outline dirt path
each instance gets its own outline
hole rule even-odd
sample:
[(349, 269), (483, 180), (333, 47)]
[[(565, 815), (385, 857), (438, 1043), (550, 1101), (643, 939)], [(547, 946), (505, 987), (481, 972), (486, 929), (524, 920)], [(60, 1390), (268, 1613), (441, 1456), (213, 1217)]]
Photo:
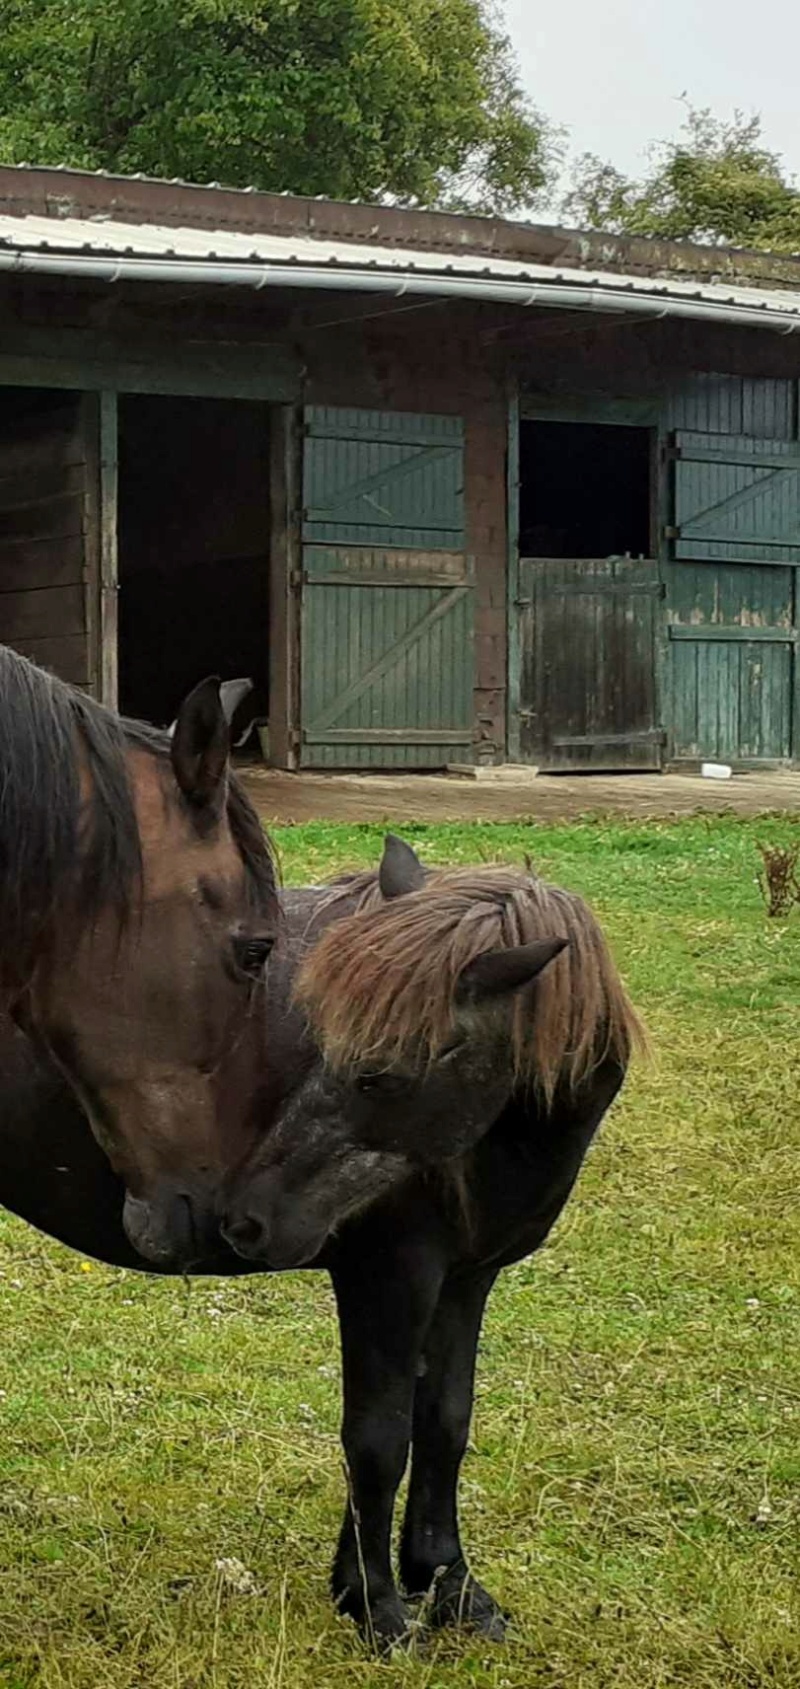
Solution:
[(515, 820), (568, 821), (593, 812), (643, 818), (729, 810), (747, 816), (771, 810), (800, 812), (800, 773), (780, 771), (737, 775), (726, 781), (707, 780), (697, 775), (592, 776), (588, 777), (527, 776), (511, 770), (500, 770), (477, 779), (413, 775), (383, 776), (286, 774), (255, 766), (242, 771), (250, 796), (265, 819), (274, 823), (421, 821)]

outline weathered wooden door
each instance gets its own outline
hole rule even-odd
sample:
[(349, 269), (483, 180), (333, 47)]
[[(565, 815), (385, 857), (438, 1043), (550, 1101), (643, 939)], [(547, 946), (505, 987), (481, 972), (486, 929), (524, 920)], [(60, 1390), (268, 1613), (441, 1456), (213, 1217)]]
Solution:
[(300, 763), (304, 766), (430, 767), (473, 758), (473, 616), (472, 569), (464, 549), (463, 428), (459, 418), (312, 406), (305, 413), (303, 464)]
[(673, 560), (668, 570), (671, 712), (674, 756), (692, 759), (707, 756), (735, 762), (787, 760), (792, 754), (796, 651), (795, 565), (800, 564), (800, 449), (797, 442), (679, 431), (671, 438), (673, 520), (667, 534)]
[(524, 760), (556, 772), (658, 768), (663, 737), (658, 725), (656, 709), (656, 649), (662, 590), (655, 561), (627, 559), (520, 559), (520, 753)]

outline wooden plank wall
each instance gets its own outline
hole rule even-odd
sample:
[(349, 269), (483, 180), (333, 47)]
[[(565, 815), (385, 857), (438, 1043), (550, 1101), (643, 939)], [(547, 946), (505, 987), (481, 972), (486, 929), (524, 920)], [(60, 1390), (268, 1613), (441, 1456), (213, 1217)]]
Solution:
[(87, 529), (91, 523), (90, 472), (84, 404), (79, 394), (6, 389), (0, 391), (0, 640), (73, 684), (88, 688), (93, 682), (87, 615), (87, 553), (91, 551), (91, 535), (87, 546)]

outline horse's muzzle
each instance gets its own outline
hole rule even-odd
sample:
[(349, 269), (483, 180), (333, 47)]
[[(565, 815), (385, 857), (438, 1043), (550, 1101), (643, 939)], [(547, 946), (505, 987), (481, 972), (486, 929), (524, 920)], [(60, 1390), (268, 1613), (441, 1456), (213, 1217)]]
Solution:
[(164, 1191), (144, 1200), (126, 1193), (123, 1211), (123, 1226), (129, 1241), (146, 1262), (161, 1271), (186, 1271), (219, 1251), (220, 1238), (217, 1218), (211, 1209), (200, 1199), (183, 1191)]

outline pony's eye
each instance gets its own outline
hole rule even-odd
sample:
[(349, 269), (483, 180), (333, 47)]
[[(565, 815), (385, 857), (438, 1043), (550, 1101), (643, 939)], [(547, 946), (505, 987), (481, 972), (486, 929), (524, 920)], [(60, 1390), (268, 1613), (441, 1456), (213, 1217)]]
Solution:
[(396, 1073), (382, 1072), (363, 1073), (356, 1079), (356, 1088), (361, 1094), (370, 1095), (396, 1096), (408, 1089), (409, 1081), (405, 1076)]
[(254, 979), (261, 975), (274, 945), (274, 938), (266, 935), (258, 937), (241, 937), (234, 939), (233, 946), (236, 965), (239, 970)]

